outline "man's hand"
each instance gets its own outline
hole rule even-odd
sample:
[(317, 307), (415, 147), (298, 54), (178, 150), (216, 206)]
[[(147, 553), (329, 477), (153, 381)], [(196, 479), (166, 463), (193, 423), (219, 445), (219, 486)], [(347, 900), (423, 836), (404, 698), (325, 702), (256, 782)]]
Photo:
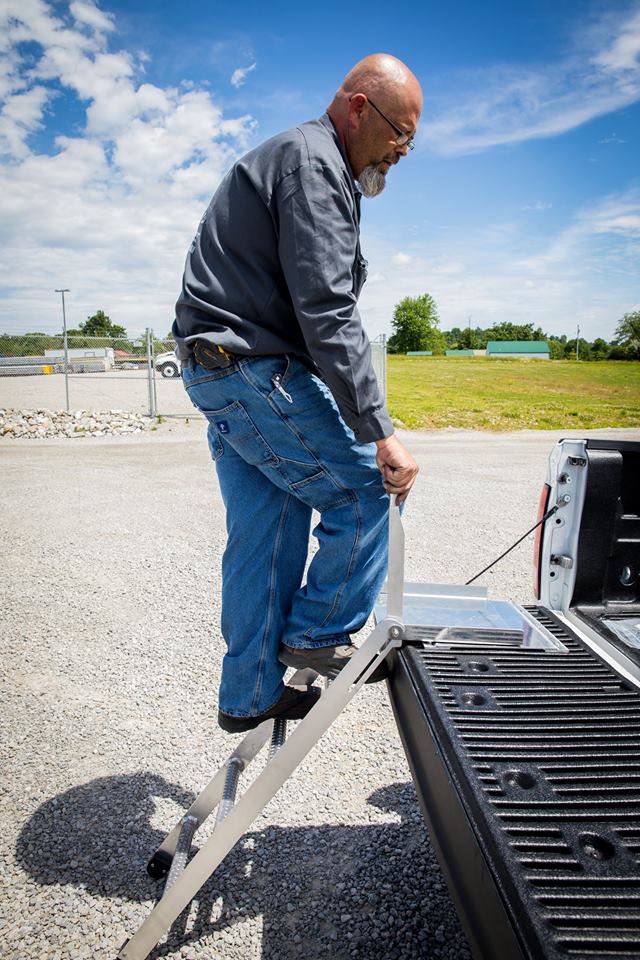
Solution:
[(388, 493), (397, 496), (397, 503), (399, 504), (405, 501), (419, 471), (418, 465), (409, 452), (394, 434), (384, 439), (376, 441), (377, 452), (376, 459), (377, 465), (382, 474), (385, 488)]

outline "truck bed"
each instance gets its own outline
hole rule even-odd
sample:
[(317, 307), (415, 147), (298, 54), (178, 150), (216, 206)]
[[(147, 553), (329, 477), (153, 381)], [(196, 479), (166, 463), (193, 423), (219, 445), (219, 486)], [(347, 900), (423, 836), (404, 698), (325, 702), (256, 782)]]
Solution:
[(524, 608), (566, 648), (563, 652), (507, 646), (488, 639), (446, 648), (419, 642), (406, 644), (394, 654), (389, 687), (392, 705), (427, 825), (475, 957), (484, 960), (562, 960), (579, 957), (600, 960), (640, 956), (640, 693), (546, 608), (534, 606)]

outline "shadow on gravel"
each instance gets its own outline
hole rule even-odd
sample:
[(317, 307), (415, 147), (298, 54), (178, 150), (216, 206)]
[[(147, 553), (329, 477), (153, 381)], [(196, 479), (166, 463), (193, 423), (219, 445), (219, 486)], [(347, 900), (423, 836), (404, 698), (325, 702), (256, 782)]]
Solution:
[(18, 837), (16, 852), (19, 864), (41, 884), (69, 884), (108, 897), (114, 896), (134, 900), (155, 898), (158, 885), (146, 873), (146, 861), (167, 834), (151, 825), (157, 798), (170, 799), (184, 809), (194, 801), (194, 795), (158, 776), (146, 772), (127, 776), (103, 777), (73, 788), (43, 803), (28, 821)]
[[(333, 960), (402, 960), (453, 956), (465, 960), (469, 955), (427, 837), (411, 782), (394, 784), (373, 792), (368, 803), (402, 817), (399, 823), (350, 826), (272, 827), (245, 835), (172, 928), (168, 939), (149, 955), (156, 960), (216, 933), (216, 954), (233, 956), (251, 956), (251, 945), (230, 928), (245, 918), (263, 917), (262, 956), (265, 960), (311, 960), (331, 954)], [(67, 884), (106, 897), (117, 897), (137, 902), (160, 897), (163, 887), (146, 875), (146, 863), (166, 834), (150, 825), (157, 798), (168, 798), (185, 809), (195, 797), (152, 773), (125, 777), (103, 778), (72, 789), (43, 804), (28, 822), (16, 843), (19, 864), (42, 884)], [(123, 940), (135, 931), (123, 916)]]

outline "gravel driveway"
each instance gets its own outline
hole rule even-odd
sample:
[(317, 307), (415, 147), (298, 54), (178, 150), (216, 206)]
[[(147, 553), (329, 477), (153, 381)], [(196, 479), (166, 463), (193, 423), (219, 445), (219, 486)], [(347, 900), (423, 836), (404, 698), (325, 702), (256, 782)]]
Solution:
[[(0, 441), (3, 481), (2, 540), (6, 550), (3, 589), (1, 858), (0, 955), (4, 960), (111, 960), (148, 912), (159, 892), (144, 867), (155, 847), (236, 742), (215, 725), (216, 693), (222, 649), (218, 626), (223, 513), (200, 421), (162, 423), (157, 431), (134, 437)], [(153, 957), (288, 960), (293, 957), (380, 960), (422, 957), (467, 960), (469, 952), (426, 834), (383, 684), (363, 689), (203, 890)], [(406, 511), (407, 579), (464, 582), (534, 523), (548, 455), (556, 433), (482, 434), (447, 431), (402, 435), (424, 468)], [(493, 596), (531, 600), (530, 538), (484, 578)]]

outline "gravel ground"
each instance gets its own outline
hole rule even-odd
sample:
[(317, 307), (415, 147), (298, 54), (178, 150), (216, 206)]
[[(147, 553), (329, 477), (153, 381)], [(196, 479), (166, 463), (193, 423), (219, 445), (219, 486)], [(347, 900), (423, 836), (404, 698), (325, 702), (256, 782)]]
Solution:
[(17, 410), (0, 408), (0, 437), (38, 439), (44, 439), (62, 436), (76, 439), (89, 438), (100, 435), (110, 435), (139, 433), (146, 429), (157, 429), (157, 419), (121, 410), (112, 410), (99, 413), (85, 410), (65, 411), (53, 411), (43, 408), (32, 410)]
[[(131, 436), (40, 440), (0, 439), (4, 496), (1, 526), (8, 560), (2, 580), (4, 629), (0, 676), (3, 691), (0, 885), (0, 956), (5, 960), (112, 960), (154, 904), (159, 889), (144, 871), (149, 856), (236, 741), (215, 726), (215, 701), (222, 647), (218, 626), (223, 513), (200, 421), (162, 423), (157, 431)], [(470, 955), (423, 824), (383, 684), (363, 689), (209, 882), (152, 957), (230, 960), (320, 958), (467, 960)], [(533, 521), (554, 433), (483, 434), (447, 431), (402, 435), (424, 468), (406, 511), (407, 579), (463, 582), (515, 540)], [(484, 578), (493, 596), (531, 600), (531, 537)]]

